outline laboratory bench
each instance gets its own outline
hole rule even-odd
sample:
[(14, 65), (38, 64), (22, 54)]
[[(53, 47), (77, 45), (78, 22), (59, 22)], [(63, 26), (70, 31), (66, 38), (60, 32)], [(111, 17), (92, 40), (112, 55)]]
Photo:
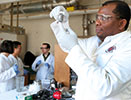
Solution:
[[(17, 92), (16, 89), (6, 92), (0, 94), (0, 100), (42, 100), (42, 99), (29, 99), (29, 98), (27, 99), (27, 98), (25, 99), (25, 97), (29, 97), (30, 95), (23, 96), (23, 94), (26, 94), (30, 92), (28, 90), (26, 90), (22, 92)], [(69, 97), (69, 98), (61, 98), (61, 99), (59, 99), (59, 100), (76, 100), (73, 98), (72, 97)], [(52, 99), (52, 100), (56, 100), (56, 99)], [(45, 100), (44, 98), (43, 100)], [(46, 100), (48, 100), (47, 98)], [(57, 100), (58, 100), (58, 99)]]

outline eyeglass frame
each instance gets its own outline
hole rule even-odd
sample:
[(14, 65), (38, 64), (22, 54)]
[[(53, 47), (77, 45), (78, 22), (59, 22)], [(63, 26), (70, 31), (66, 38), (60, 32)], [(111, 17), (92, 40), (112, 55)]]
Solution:
[[(116, 16), (114, 17), (111, 15), (100, 14), (96, 14), (96, 20), (101, 20), (99, 21), (105, 22), (109, 20), (111, 18), (121, 19), (121, 17), (120, 16)], [(98, 17), (102, 16), (101, 17), (101, 18)]]
[(41, 47), (39, 48), (42, 49), (49, 49), (46, 47), (47, 48)]

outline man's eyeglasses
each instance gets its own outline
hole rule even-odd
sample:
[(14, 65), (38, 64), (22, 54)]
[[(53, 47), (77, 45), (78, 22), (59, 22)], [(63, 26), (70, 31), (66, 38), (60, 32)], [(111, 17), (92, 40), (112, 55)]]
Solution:
[(99, 14), (96, 15), (96, 20), (100, 20), (104, 22), (108, 21), (112, 18), (120, 18), (117, 16), (118, 17), (114, 17), (111, 15)]
[(46, 49), (48, 48), (40, 47), (40, 49)]

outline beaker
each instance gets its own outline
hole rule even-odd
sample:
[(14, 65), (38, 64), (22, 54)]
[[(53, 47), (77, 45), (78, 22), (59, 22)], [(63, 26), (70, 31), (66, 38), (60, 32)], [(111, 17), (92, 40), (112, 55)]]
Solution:
[(21, 92), (23, 90), (24, 86), (24, 80), (25, 80), (24, 76), (16, 76), (16, 90), (17, 92)]

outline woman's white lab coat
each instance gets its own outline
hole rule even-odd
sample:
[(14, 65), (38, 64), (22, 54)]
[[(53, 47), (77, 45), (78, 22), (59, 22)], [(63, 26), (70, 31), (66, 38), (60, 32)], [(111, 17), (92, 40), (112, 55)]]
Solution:
[(76, 73), (78, 76), (78, 80), (76, 88), (76, 99), (74, 100), (131, 100), (131, 36), (130, 32), (125, 31), (119, 34), (112, 36), (110, 36), (106, 37), (102, 44), (99, 47), (100, 40), (95, 36), (88, 39), (80, 40), (79, 41), (79, 45), (77, 45), (72, 48), (65, 61)]
[(13, 68), (14, 67), (10, 67), (12, 66), (10, 65), (8, 57), (7, 57), (1, 53), (0, 56), (0, 93), (1, 93), (11, 90), (15, 88), (15, 80), (14, 82), (16, 74)]
[[(36, 80), (42, 80), (40, 81), (47, 79), (48, 79), (48, 75), (52, 75), (53, 77), (54, 73), (54, 57), (50, 52), (50, 54), (46, 60), (45, 62), (44, 59), (43, 54), (42, 54), (36, 58), (32, 65), (32, 69), (35, 71), (37, 71)], [(42, 62), (36, 69), (36, 64), (40, 59)], [(44, 63), (48, 63), (50, 66), (50, 68), (49, 68), (46, 66), (44, 66)]]
[(21, 59), (18, 57), (15, 58), (11, 53), (8, 57), (10, 61), (12, 67), (14, 64), (17, 64), (19, 68), (20, 73), (19, 74), (19, 75), (23, 75), (24, 73), (24, 68), (23, 70), (24, 65)]

